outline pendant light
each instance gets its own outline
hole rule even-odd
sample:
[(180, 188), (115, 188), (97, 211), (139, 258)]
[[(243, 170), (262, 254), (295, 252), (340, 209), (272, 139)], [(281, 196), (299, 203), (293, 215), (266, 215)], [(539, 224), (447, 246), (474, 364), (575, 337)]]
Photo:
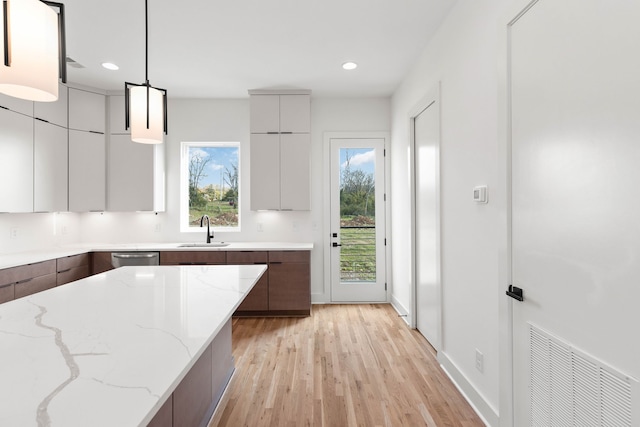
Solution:
[(64, 4), (38, 0), (2, 0), (4, 65), (0, 67), (0, 92), (15, 97), (32, 101), (51, 102), (58, 99), (58, 80), (60, 76), (66, 84), (66, 53), (64, 11)]
[(131, 126), (131, 139), (135, 142), (149, 144), (159, 144), (163, 142), (163, 133), (167, 134), (167, 91), (164, 89), (156, 88), (150, 85), (148, 78), (148, 1), (145, 0), (145, 82), (141, 84), (137, 84), (125, 82), (125, 126), (127, 130)]

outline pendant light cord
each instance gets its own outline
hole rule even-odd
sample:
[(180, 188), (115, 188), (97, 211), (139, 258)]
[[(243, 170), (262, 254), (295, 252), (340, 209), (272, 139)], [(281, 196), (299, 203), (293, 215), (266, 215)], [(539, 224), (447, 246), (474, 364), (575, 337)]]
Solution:
[(148, 74), (148, 0), (145, 0), (145, 82), (148, 86), (149, 83)]

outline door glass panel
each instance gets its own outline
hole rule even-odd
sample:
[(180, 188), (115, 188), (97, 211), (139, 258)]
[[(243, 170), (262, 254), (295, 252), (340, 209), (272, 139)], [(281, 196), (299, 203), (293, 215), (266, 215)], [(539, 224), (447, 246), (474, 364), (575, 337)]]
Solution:
[(375, 187), (375, 148), (340, 148), (340, 231), (342, 247), (340, 253), (340, 280), (343, 284), (356, 283), (376, 283), (376, 248)]

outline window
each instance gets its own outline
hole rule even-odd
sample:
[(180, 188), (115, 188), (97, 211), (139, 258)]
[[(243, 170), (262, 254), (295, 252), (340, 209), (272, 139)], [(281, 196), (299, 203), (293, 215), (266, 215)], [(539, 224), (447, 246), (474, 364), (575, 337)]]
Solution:
[(239, 142), (183, 142), (181, 170), (182, 177), (181, 192), (181, 231), (187, 231), (200, 230), (200, 220), (203, 215), (208, 215), (212, 226), (217, 230), (239, 230)]

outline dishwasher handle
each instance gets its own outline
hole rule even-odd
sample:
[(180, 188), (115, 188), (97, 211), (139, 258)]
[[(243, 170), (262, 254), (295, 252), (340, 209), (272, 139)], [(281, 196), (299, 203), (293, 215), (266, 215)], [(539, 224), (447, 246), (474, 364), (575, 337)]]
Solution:
[(116, 258), (127, 259), (141, 259), (154, 258), (158, 256), (158, 254), (156, 253), (142, 253), (138, 254), (124, 253), (113, 253), (112, 256)]

